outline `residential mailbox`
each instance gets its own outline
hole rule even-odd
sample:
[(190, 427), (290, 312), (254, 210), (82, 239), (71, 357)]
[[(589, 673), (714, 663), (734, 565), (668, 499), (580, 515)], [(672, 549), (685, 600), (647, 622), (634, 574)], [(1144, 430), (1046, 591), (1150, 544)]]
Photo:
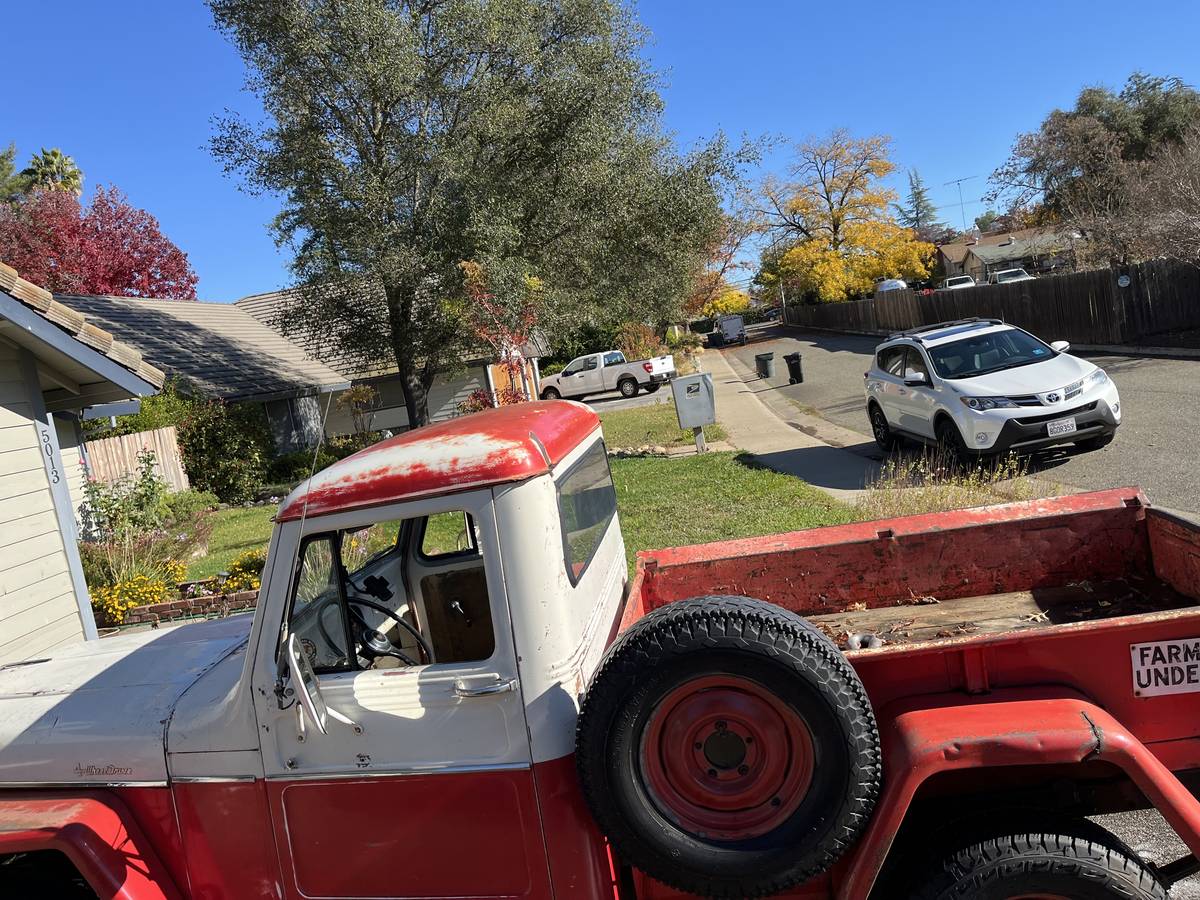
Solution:
[(715, 423), (715, 399), (711, 373), (700, 373), (678, 377), (671, 383), (680, 428), (696, 429)]

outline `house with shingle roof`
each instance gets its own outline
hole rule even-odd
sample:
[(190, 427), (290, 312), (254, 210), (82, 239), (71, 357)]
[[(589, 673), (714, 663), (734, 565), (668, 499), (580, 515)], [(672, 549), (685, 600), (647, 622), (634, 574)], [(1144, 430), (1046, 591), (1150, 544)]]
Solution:
[(0, 262), (0, 665), (50, 655), (60, 646), (98, 637), (79, 554), (75, 507), (69, 487), (84, 477), (78, 419), (81, 411), (155, 394), (164, 382), (164, 373), (122, 338), (123, 334), (19, 276), (15, 270)]
[[(408, 418), (399, 375), (394, 359), (388, 359), (368, 368), (341, 353), (338, 348), (313, 336), (289, 336), (288, 340), (293, 341), (311, 357), (320, 359), (355, 384), (367, 384), (377, 392), (378, 402), (370, 417), (370, 427), (374, 430), (400, 431), (408, 428)], [(459, 405), (474, 392), (481, 390), (495, 394), (498, 380), (508, 376), (481, 347), (478, 352), (465, 354), (455, 367), (438, 375), (430, 391), (428, 401), (431, 422), (441, 421), (459, 414)], [(280, 321), (298, 295), (294, 290), (281, 290), (247, 296), (235, 301), (234, 305), (283, 337)], [(536, 334), (520, 350), (529, 367), (529, 386), (536, 397), (538, 390), (538, 360), (549, 353), (547, 342), (542, 334)], [(328, 435), (353, 433), (352, 413), (335, 403), (329, 407), (325, 430)]]
[(973, 275), (978, 283), (984, 283), (991, 272), (1009, 268), (1024, 268), (1032, 275), (1048, 274), (1057, 270), (1069, 270), (1074, 263), (1075, 245), (1079, 236), (1068, 230), (1053, 228), (1026, 228), (1012, 231), (980, 234), (970, 239), (943, 244), (937, 247), (939, 266), (946, 277), (965, 274)]

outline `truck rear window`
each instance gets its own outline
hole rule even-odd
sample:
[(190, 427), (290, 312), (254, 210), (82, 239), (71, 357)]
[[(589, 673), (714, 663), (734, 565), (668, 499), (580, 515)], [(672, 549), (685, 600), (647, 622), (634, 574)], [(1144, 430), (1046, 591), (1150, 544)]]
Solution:
[(572, 584), (577, 584), (597, 551), (616, 512), (616, 494), (603, 441), (597, 441), (557, 481), (557, 493), (567, 572)]

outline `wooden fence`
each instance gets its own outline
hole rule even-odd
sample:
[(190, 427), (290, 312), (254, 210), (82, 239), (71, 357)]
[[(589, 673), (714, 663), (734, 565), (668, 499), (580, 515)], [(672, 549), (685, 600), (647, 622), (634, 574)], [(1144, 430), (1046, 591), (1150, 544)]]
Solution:
[(1121, 269), (1104, 269), (1003, 284), (922, 294), (907, 290), (888, 292), (880, 298), (831, 304), (790, 306), (785, 313), (788, 325), (873, 334), (883, 334), (971, 316), (1000, 318), (1048, 340), (1067, 340), (1081, 345), (1154, 344), (1154, 337), (1178, 331), (1200, 329), (1200, 268), (1172, 261), (1157, 260)]
[(158, 429), (85, 442), (84, 448), (90, 477), (106, 482), (116, 481), (125, 476), (137, 474), (138, 466), (138, 456), (144, 449), (154, 452), (157, 472), (166, 481), (172, 493), (189, 489), (189, 482), (184, 469), (174, 425)]

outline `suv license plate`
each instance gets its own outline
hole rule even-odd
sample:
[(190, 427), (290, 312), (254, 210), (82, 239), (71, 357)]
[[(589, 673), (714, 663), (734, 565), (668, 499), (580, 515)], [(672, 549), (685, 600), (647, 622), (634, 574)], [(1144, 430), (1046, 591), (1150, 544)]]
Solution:
[(1068, 418), (1047, 422), (1047, 435), (1051, 437), (1075, 433), (1077, 429), (1075, 417)]

